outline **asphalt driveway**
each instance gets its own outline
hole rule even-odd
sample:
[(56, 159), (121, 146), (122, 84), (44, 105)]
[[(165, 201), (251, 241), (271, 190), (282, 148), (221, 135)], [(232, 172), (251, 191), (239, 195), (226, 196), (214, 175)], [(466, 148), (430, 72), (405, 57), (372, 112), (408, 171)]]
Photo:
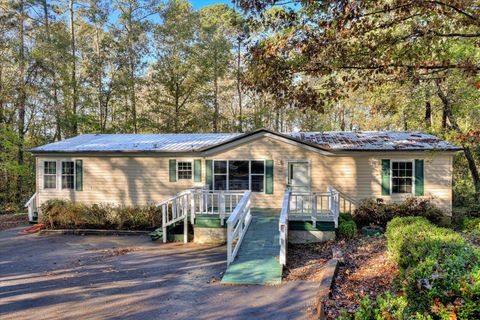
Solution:
[(218, 282), (226, 267), (224, 246), (202, 246), (191, 244), (151, 242), (147, 236), (87, 236), (53, 235), (17, 235), (18, 228), (0, 232), (0, 319), (206, 319), (305, 319), (310, 308), (318, 285), (314, 283), (292, 282), (277, 286), (223, 286)]

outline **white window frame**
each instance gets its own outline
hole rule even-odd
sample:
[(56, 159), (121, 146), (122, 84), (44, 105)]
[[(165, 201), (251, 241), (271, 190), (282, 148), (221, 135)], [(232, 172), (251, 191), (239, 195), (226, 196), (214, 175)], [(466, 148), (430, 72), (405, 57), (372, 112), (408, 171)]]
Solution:
[[(194, 164), (192, 160), (177, 160), (176, 163), (176, 179), (177, 181), (181, 180), (188, 181), (193, 181), (194, 177)], [(180, 180), (179, 175), (179, 163), (181, 162), (190, 163), (191, 165), (191, 178), (189, 179), (181, 178)]]
[[(249, 186), (248, 190), (250, 191), (252, 190), (252, 175), (264, 176), (263, 183), (263, 192), (255, 191), (251, 191), (256, 193), (266, 193), (266, 159), (232, 159), (226, 160), (220, 159), (216, 159), (212, 161), (212, 189), (215, 190), (215, 175), (226, 175), (226, 190), (223, 191), (230, 191), (229, 186), (229, 161), (248, 161), (249, 165)], [(251, 161), (262, 161), (264, 164), (264, 170), (263, 174), (257, 173), (252, 174), (251, 169)], [(216, 174), (215, 171), (215, 162), (226, 162), (226, 173)], [(248, 191), (246, 190), (233, 190), (236, 191)]]
[[(390, 195), (393, 196), (411, 195), (415, 195), (415, 175), (416, 177), (415, 170), (415, 160), (413, 159), (390, 159)], [(393, 193), (393, 162), (408, 162), (412, 163), (412, 188), (410, 193)]]
[[(58, 188), (58, 177), (57, 179), (58, 171), (58, 161), (56, 160), (43, 160), (42, 163), (42, 178), (43, 176), (42, 183), (42, 189), (47, 190), (57, 190)], [(47, 162), (54, 162), (55, 164), (55, 174), (45, 174), (45, 163)], [(55, 187), (53, 188), (46, 188), (45, 185), (45, 176), (55, 176)]]
[[(59, 175), (60, 184), (60, 188), (63, 190), (70, 190), (75, 191), (76, 189), (76, 164), (75, 159), (71, 159), (73, 160), (60, 160), (60, 165), (61, 163)], [(66, 162), (72, 162), (73, 164), (73, 188), (64, 188), (63, 185), (63, 164)]]

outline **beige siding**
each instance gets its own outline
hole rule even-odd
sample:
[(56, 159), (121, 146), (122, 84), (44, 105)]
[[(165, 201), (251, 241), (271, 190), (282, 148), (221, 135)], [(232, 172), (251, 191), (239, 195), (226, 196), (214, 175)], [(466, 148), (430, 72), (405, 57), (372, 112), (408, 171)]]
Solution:
[[(381, 159), (425, 159), (425, 196), (432, 197), (435, 202), (447, 211), (451, 211), (452, 155), (447, 153), (432, 153), (428, 152), (410, 153), (401, 152), (387, 153), (371, 153), (359, 152), (342, 155), (326, 156), (294, 143), (288, 143), (272, 137), (264, 137), (202, 158), (202, 182), (185, 181), (169, 182), (168, 160), (172, 158), (190, 160), (201, 157), (182, 158), (178, 157), (140, 156), (123, 156), (113, 155), (109, 156), (59, 157), (38, 157), (37, 162), (37, 189), (40, 203), (53, 198), (63, 198), (90, 203), (109, 202), (128, 205), (157, 202), (186, 188), (196, 185), (200, 186), (205, 183), (205, 159), (217, 159), (221, 160), (240, 159), (274, 160), (274, 195), (254, 193), (253, 206), (264, 207), (280, 207), (286, 184), (286, 175), (287, 161), (300, 160), (309, 160), (311, 168), (311, 181), (312, 191), (324, 192), (328, 185), (333, 185), (349, 197), (356, 201), (369, 197), (381, 197)], [(58, 160), (83, 159), (84, 175), (84, 191), (43, 190), (42, 161), (49, 158)], [(389, 200), (397, 200), (401, 197), (382, 197)]]

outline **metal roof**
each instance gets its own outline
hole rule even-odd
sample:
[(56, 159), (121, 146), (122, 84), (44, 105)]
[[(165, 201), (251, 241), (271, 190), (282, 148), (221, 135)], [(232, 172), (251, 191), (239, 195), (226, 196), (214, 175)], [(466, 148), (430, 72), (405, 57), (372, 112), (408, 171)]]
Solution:
[(79, 152), (191, 152), (198, 151), (227, 143), (233, 140), (238, 140), (253, 134), (264, 132), (275, 134), (311, 145), (316, 146), (321, 149), (335, 151), (388, 151), (439, 150), (461, 150), (458, 147), (429, 134), (413, 131), (383, 131), (333, 132), (300, 132), (285, 134), (281, 134), (265, 129), (262, 129), (245, 134), (233, 133), (183, 134), (86, 134), (31, 149), (32, 153)]
[(290, 136), (303, 141), (311, 143), (328, 150), (361, 151), (393, 151), (432, 150), (458, 150), (462, 149), (435, 136), (417, 131), (331, 131), (329, 132), (305, 132), (291, 133)]
[(133, 152), (182, 152), (195, 151), (201, 148), (221, 143), (236, 137), (241, 134), (84, 134), (72, 138), (34, 148), (30, 151), (35, 152)]

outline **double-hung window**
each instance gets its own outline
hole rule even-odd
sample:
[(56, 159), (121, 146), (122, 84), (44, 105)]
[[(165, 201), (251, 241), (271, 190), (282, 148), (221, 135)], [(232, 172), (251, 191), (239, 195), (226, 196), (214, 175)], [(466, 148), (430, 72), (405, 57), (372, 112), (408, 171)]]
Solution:
[(392, 161), (391, 173), (392, 185), (392, 194), (405, 194), (412, 193), (413, 189), (413, 161)]
[(62, 166), (61, 173), (62, 189), (74, 189), (75, 185), (75, 169), (74, 162), (72, 161), (63, 161), (61, 162)]
[(214, 190), (227, 190), (227, 161), (214, 161), (214, 169), (213, 167), (214, 175)]
[(263, 161), (251, 161), (251, 186), (250, 190), (251, 190), (255, 192), (264, 192), (265, 170), (265, 162)]
[(192, 162), (190, 161), (178, 161), (177, 164), (177, 171), (178, 179), (181, 180), (191, 180), (192, 178)]
[(44, 173), (43, 178), (44, 189), (56, 189), (57, 171), (57, 162), (55, 161), (44, 161), (44, 165), (43, 172)]
[(237, 160), (221, 161), (215, 160), (213, 167), (213, 175), (214, 181), (213, 186), (214, 190), (250, 190), (256, 192), (264, 192), (265, 178), (265, 162), (256, 160)]

